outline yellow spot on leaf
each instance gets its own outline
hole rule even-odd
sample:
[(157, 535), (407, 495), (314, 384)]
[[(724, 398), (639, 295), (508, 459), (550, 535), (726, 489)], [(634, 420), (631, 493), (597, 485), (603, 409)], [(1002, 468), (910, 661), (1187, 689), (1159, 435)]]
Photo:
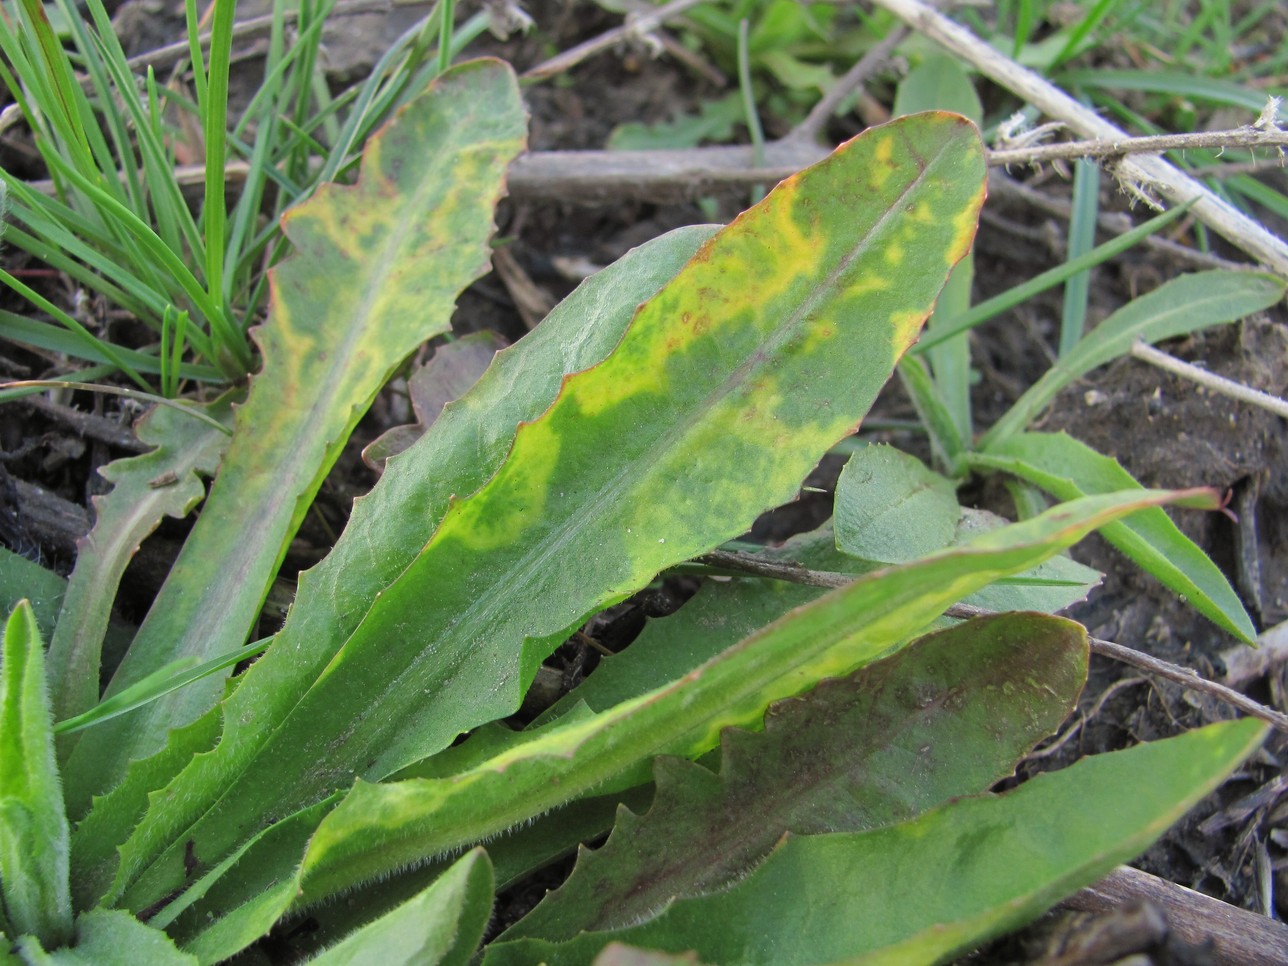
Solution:
[(924, 310), (913, 310), (893, 313), (890, 318), (890, 323), (892, 334), (892, 341), (896, 348), (896, 352), (901, 354), (903, 350), (915, 340), (922, 325), (929, 313), (929, 309)]
[(968, 250), (975, 235), (979, 208), (984, 199), (985, 190), (982, 185), (974, 202), (958, 211), (952, 219), (953, 237), (945, 254), (947, 264), (951, 266), (963, 257)]
[(887, 136), (879, 139), (875, 142), (874, 158), (877, 163), (885, 166), (889, 166), (893, 158), (893, 139)]

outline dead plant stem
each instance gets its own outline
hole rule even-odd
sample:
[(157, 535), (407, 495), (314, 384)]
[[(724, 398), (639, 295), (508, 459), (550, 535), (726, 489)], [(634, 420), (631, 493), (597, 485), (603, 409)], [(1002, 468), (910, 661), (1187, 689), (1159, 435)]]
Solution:
[(543, 80), (566, 71), (599, 52), (633, 38), (643, 40), (659, 27), (706, 0), (674, 0), (659, 9), (628, 14), (625, 24), (605, 32), (551, 58), (524, 72), (521, 76), (524, 80)]
[(823, 96), (804, 119), (789, 134), (787, 138), (813, 142), (819, 139), (832, 115), (847, 98), (863, 87), (867, 80), (886, 64), (897, 45), (903, 41), (909, 32), (906, 28), (898, 27), (891, 30), (885, 37), (866, 52)]
[[(150, 66), (157, 70), (169, 67), (190, 56), (191, 48), (186, 38), (154, 49), (130, 58), (127, 62), (130, 69), (136, 71)], [(429, 6), (432, 0), (338, 0), (332, 12), (335, 17), (353, 16), (365, 13), (390, 13), (395, 7), (414, 6)], [(236, 22), (233, 27), (233, 40), (242, 40), (266, 34), (271, 31), (276, 15), (266, 14)], [(298, 18), (298, 10), (285, 10), (281, 14), (284, 23), (292, 23)], [(210, 31), (202, 31), (198, 36), (203, 51), (209, 48)]]
[(1288, 131), (1262, 130), (1249, 125), (1229, 130), (1108, 139), (1101, 138), (994, 150), (989, 153), (989, 165), (1036, 164), (1053, 161), (1086, 158), (1115, 158), (1138, 154), (1154, 154), (1172, 150), (1209, 149), (1218, 150), (1235, 147), (1270, 147), (1282, 150), (1288, 143)]
[(1131, 355), (1159, 368), (1166, 370), (1217, 393), (1267, 410), (1288, 420), (1288, 401), (1218, 375), (1191, 363), (1186, 362), (1138, 340), (1132, 345)]
[[(961, 58), (1000, 85), (1085, 138), (1122, 142), (1128, 139), (1127, 134), (1031, 70), (1022, 67), (960, 25), (920, 0), (874, 0), (876, 5), (891, 12), (915, 30)], [(1157, 155), (1140, 155), (1123, 158), (1115, 172), (1124, 187), (1142, 194), (1155, 190), (1175, 205), (1197, 198), (1193, 212), (1204, 223), (1280, 275), (1288, 278), (1288, 244), (1208, 190), (1205, 186)]]
[[(629, 200), (660, 202), (689, 199), (720, 188), (742, 189), (757, 183), (775, 183), (826, 157), (829, 150), (799, 132), (809, 130), (804, 122), (790, 136), (766, 143), (764, 165), (755, 165), (751, 146), (714, 146), (667, 150), (623, 151), (543, 151), (524, 154), (511, 167), (509, 186), (512, 195), (529, 200), (549, 200), (583, 204), (612, 203)], [(988, 152), (988, 165), (997, 167), (1079, 157), (1130, 156), (1139, 151), (1158, 150), (1151, 144), (1165, 138), (1123, 138), (1116, 141), (1081, 141)], [(1203, 135), (1205, 142), (1220, 141), (1228, 146), (1249, 144), (1288, 145), (1288, 132), (1263, 132), (1243, 128)], [(196, 187), (204, 182), (204, 165), (184, 165), (175, 169), (176, 180), (184, 187)], [(246, 179), (248, 163), (234, 160), (224, 170), (230, 183)], [(54, 190), (51, 181), (36, 181), (30, 186), (49, 195)], [(1167, 135), (1168, 143), (1192, 136)], [(1284, 274), (1288, 277), (1288, 257), (1286, 253)]]

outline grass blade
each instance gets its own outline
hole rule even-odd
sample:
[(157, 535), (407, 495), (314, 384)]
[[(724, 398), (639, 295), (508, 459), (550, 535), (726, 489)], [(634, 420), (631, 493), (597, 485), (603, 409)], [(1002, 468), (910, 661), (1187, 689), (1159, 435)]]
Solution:
[[(1099, 207), (1100, 168), (1093, 160), (1079, 159), (1075, 164), (1073, 187), (1073, 209), (1069, 227), (1067, 256), (1072, 261), (1093, 250)], [(1091, 278), (1090, 268), (1070, 276), (1065, 282), (1058, 354), (1066, 356), (1084, 335)]]
[(977, 447), (984, 452), (1026, 427), (1065, 386), (1092, 370), (1130, 352), (1131, 345), (1138, 339), (1151, 343), (1235, 320), (1270, 306), (1284, 296), (1285, 282), (1274, 276), (1252, 272), (1212, 271), (1178, 276), (1113, 313), (1084, 338), (1037, 381), (982, 437)]

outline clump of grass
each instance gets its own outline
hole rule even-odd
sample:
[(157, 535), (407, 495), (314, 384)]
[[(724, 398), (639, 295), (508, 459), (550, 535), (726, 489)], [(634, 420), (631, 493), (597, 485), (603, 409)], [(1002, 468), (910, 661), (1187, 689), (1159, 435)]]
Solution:
[[(68, 278), (77, 291), (98, 297), (142, 323), (155, 337), (139, 346), (120, 345), (22, 280), (19, 272), (0, 271), (0, 281), (31, 303), (39, 315), (0, 312), (0, 337), (74, 359), (82, 380), (119, 372), (139, 387), (173, 398), (189, 380), (217, 383), (240, 380), (256, 363), (247, 329), (264, 315), (268, 293), (265, 270), (286, 254), (278, 219), (286, 209), (350, 168), (376, 125), (426, 86), (487, 23), (482, 13), (457, 26), (450, 4), (437, 6), (393, 45), (362, 84), (335, 97), (329, 92), (318, 49), (335, 0), (306, 0), (290, 10), (280, 2), (258, 27), (268, 34), (263, 80), (240, 117), (229, 115), (228, 82), (237, 26), (234, 4), (212, 4), (202, 20), (194, 0), (186, 4), (188, 54), (162, 78), (148, 57), (128, 58), (101, 0), (87, 0), (85, 17), (67, 0), (57, 0), (47, 9), (37, 0), (22, 0), (0, 13), (0, 79), (13, 94), (9, 123), (25, 122), (50, 179), (38, 187), (0, 168), (5, 243)], [(200, 156), (200, 191), (189, 191), (180, 159)], [(234, 197), (227, 189), (233, 173), (241, 180)]]

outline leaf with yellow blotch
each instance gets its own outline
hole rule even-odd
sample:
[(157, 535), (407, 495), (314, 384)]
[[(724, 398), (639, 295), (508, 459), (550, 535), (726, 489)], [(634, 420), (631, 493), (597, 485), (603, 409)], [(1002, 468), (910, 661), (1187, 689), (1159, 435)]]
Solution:
[[(477, 60), (451, 69), (408, 105), (368, 144), (356, 184), (326, 186), (286, 215), (282, 226), (296, 253), (271, 271), (272, 299), (269, 319), (255, 331), (265, 359), (237, 416), (235, 434), (199, 519), (109, 688), (108, 696), (183, 657), (204, 659), (232, 651), (246, 640), (295, 530), (351, 432), (396, 367), (423, 341), (448, 330), (457, 294), (488, 269), (493, 208), (504, 190), (505, 169), (525, 144), (525, 117), (513, 71), (497, 60)], [(80, 818), (93, 795), (108, 790), (122, 778), (130, 761), (161, 749), (169, 729), (192, 721), (221, 698), (224, 678), (215, 674), (83, 735), (65, 769), (69, 809)]]
[[(969, 250), (984, 192), (984, 153), (975, 126), (954, 114), (924, 114), (873, 129), (779, 187), (706, 243), (670, 283), (640, 309), (618, 346), (604, 362), (566, 378), (549, 410), (520, 427), (506, 461), (477, 493), (463, 486), (419, 555), (378, 595), (341, 649), (319, 675), (290, 686), (299, 697), (282, 717), (242, 742), (214, 804), (188, 826), (144, 820), (127, 846), (113, 893), (129, 908), (149, 907), (185, 882), (185, 853), (198, 856), (197, 873), (214, 866), (261, 828), (362, 779), (377, 780), (450, 745), (461, 732), (512, 713), (544, 656), (588, 615), (633, 593), (660, 571), (743, 532), (763, 510), (795, 497), (801, 480), (835, 441), (853, 432), (931, 310), (950, 268)], [(387, 470), (386, 479), (415, 464), (410, 455), (432, 438), (432, 431)], [(244, 690), (273, 656), (271, 650), (240, 686)]]

